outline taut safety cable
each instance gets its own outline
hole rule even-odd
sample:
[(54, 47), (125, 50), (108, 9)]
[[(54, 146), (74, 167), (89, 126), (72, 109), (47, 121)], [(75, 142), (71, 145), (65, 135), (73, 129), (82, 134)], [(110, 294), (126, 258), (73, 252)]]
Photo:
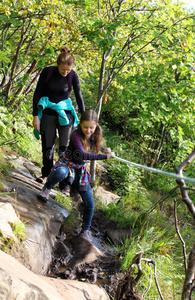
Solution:
[(172, 173), (168, 172), (153, 168), (149, 167), (139, 164), (132, 162), (129, 161), (121, 158), (114, 155), (112, 155), (112, 157), (122, 162), (125, 162), (126, 163), (134, 166), (140, 168), (147, 170), (151, 172), (157, 173), (169, 176), (169, 177), (173, 177), (177, 179), (181, 179), (191, 182), (195, 183), (195, 178), (193, 178), (182, 176)]

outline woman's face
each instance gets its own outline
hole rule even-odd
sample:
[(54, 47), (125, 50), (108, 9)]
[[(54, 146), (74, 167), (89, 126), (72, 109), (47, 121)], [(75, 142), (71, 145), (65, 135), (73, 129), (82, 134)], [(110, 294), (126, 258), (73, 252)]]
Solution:
[(80, 125), (83, 133), (87, 138), (91, 138), (90, 137), (95, 131), (97, 124), (95, 121), (83, 121)]
[(72, 69), (72, 66), (70, 66), (65, 64), (61, 64), (59, 65), (58, 66), (58, 70), (60, 74), (64, 77), (65, 77), (69, 74)]

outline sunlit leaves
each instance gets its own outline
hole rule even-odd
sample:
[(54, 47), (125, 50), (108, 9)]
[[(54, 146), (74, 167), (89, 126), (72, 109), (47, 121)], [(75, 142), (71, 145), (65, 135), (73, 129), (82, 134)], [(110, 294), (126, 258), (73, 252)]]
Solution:
[(5, 76), (1, 80), (7, 79), (1, 84), (8, 101), (14, 94), (15, 102), (25, 88), (31, 84), (36, 77), (37, 71), (48, 65), (56, 63), (56, 58), (61, 46), (66, 45), (73, 51), (80, 54), (88, 48), (84, 43), (79, 28), (79, 21), (77, 18), (77, 11), (65, 2), (60, 0), (48, 0), (40, 1), (36, 0), (28, 1), (14, 1), (10, 2), (5, 0), (3, 4), (0, 8), (2, 13), (0, 17), (1, 24), (0, 28), (1, 38), (1, 48), (4, 54), (2, 57), (4, 62), (10, 60), (10, 65), (2, 64), (2, 71)]

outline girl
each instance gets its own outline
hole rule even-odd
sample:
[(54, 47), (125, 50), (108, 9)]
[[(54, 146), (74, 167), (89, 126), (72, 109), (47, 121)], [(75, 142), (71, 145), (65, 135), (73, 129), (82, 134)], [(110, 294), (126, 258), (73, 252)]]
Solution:
[[(95, 206), (93, 197), (92, 190), (89, 183), (90, 175), (86, 168), (86, 160), (101, 160), (110, 158), (115, 153), (112, 153), (110, 148), (106, 148), (102, 147), (102, 141), (103, 141), (101, 128), (97, 122), (98, 121), (97, 114), (92, 110), (88, 110), (83, 113), (81, 117), (80, 122), (77, 128), (71, 135), (70, 139), (70, 143), (67, 151), (63, 153), (60, 159), (56, 163), (45, 184), (38, 197), (41, 201), (47, 202), (49, 197), (50, 190), (54, 187), (54, 185), (66, 178), (70, 185), (71, 183), (74, 187), (80, 194), (85, 205), (85, 210), (84, 210), (82, 231), (81, 234), (88, 239), (91, 240), (91, 235), (89, 230), (94, 211)], [(89, 153), (90, 149), (94, 150), (95, 154)], [(98, 154), (100, 150), (106, 154)]]
[[(57, 59), (57, 66), (52, 66), (44, 68), (40, 76), (33, 98), (33, 123), (35, 136), (39, 139), (39, 133), (40, 131), (42, 142), (43, 164), (41, 177), (36, 179), (39, 182), (44, 182), (49, 174), (53, 166), (53, 155), (56, 136), (56, 130), (58, 130), (59, 138), (59, 153), (64, 152), (67, 148), (72, 128), (77, 126), (79, 122), (77, 116), (70, 99), (71, 88), (73, 85), (74, 92), (79, 110), (81, 114), (85, 111), (84, 103), (81, 92), (78, 75), (72, 69), (75, 63), (75, 59), (72, 53), (71, 53), (67, 47), (61, 49), (61, 52)], [(59, 189), (63, 190), (63, 184)]]

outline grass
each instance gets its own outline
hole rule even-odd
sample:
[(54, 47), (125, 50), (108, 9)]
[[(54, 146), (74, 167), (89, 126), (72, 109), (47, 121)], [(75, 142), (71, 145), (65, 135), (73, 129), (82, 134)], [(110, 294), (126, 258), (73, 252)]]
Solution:
[(22, 251), (23, 247), (23, 243), (26, 237), (25, 230), (25, 226), (23, 222), (22, 222), (18, 219), (17, 221), (11, 224), (12, 231), (14, 235), (14, 239), (13, 237), (7, 237), (1, 234), (0, 235), (0, 249), (5, 252), (7, 253), (11, 253), (16, 251), (17, 248), (17, 252)]
[(10, 168), (4, 156), (5, 156), (5, 149), (0, 149), (0, 188), (2, 188), (2, 183), (3, 177), (9, 175), (10, 173)]
[(55, 197), (55, 200), (63, 205), (69, 210), (71, 210), (73, 205), (71, 198), (63, 195), (62, 194), (61, 192), (58, 192)]
[[(118, 223), (118, 228), (128, 228), (133, 229), (131, 238), (126, 240), (122, 246), (118, 246), (117, 250), (122, 261), (121, 266), (122, 272), (127, 271), (135, 254), (141, 250), (144, 252), (143, 257), (155, 261), (157, 268), (157, 279), (164, 299), (170, 299), (177, 300), (181, 299), (181, 295), (185, 272), (182, 244), (176, 232), (174, 210), (174, 200), (177, 199), (177, 215), (180, 233), (185, 242), (187, 256), (195, 243), (194, 232), (194, 220), (181, 200), (179, 190), (173, 188), (178, 187), (174, 179), (164, 176), (143, 172), (114, 160), (108, 160), (108, 178), (114, 191), (118, 194), (122, 196), (121, 200), (118, 204), (112, 203), (106, 206), (102, 205), (102, 210), (106, 217)], [(160, 297), (155, 282), (153, 265), (142, 262), (143, 275), (140, 280), (136, 288), (141, 294), (149, 288), (148, 292), (144, 295), (144, 299), (160, 299)], [(132, 151), (128, 142), (124, 145), (125, 142), (115, 136), (113, 138), (107, 135), (106, 140), (107, 145), (112, 148), (116, 155), (125, 159), (136, 162), (138, 161), (138, 157)], [(137, 272), (136, 266), (134, 272)]]
[[(136, 253), (142, 250), (144, 253), (142, 257), (155, 261), (157, 268), (157, 277), (161, 291), (163, 295), (164, 299), (172, 299), (177, 300), (181, 299), (181, 294), (182, 284), (184, 280), (184, 262), (181, 242), (180, 241), (176, 234), (174, 222), (174, 217), (167, 218), (163, 211), (157, 209), (148, 215), (137, 214), (137, 220), (135, 216), (128, 219), (128, 214), (133, 216), (133, 210), (131, 209), (130, 202), (128, 202), (128, 206), (124, 205), (115, 206), (110, 209), (109, 205), (104, 211), (105, 215), (110, 219), (117, 221), (118, 224), (124, 224), (120, 227), (126, 228), (133, 227), (132, 235), (130, 239), (128, 238), (123, 245), (117, 247), (117, 251), (122, 261), (121, 268), (123, 272), (128, 270), (132, 260)], [(142, 262), (143, 275), (136, 288), (138, 290), (142, 293), (147, 290), (150, 283), (150, 276), (151, 278), (151, 287), (143, 299), (160, 299), (156, 286), (154, 276), (154, 270), (153, 265)], [(190, 251), (194, 243), (193, 237), (194, 235), (194, 229), (189, 220), (186, 224), (184, 220), (180, 224), (181, 226), (180, 231), (186, 242), (186, 250)], [(137, 271), (135, 267), (135, 273)]]
[(78, 218), (78, 212), (74, 209), (72, 210), (71, 210), (69, 215), (68, 217), (63, 224), (63, 228), (64, 228), (63, 232), (68, 233), (74, 230), (74, 229), (79, 227), (80, 225), (80, 220)]
[(63, 224), (64, 231), (63, 229), (63, 231), (67, 233), (72, 231), (79, 226), (80, 222), (78, 216), (78, 212), (75, 208), (73, 204), (72, 198), (62, 195), (59, 191), (55, 197), (55, 200), (65, 206), (69, 212), (69, 216), (68, 216)]

